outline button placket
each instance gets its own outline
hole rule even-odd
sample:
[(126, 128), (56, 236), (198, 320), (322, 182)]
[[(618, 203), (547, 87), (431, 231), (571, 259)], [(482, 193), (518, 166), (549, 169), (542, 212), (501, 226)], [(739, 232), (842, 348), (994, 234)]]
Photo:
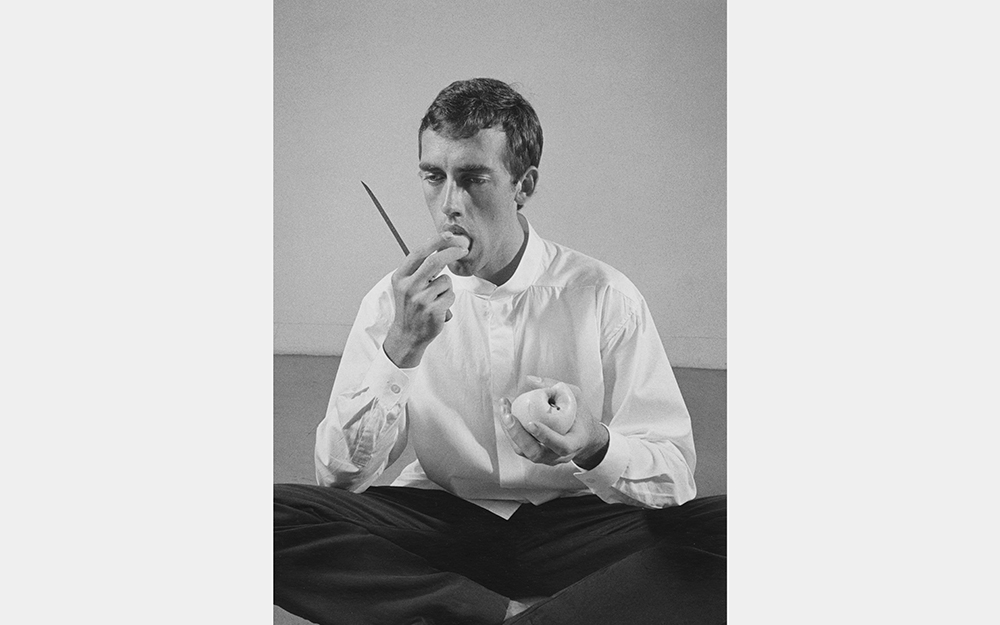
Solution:
[(489, 323), (490, 356), (492, 365), (491, 388), (497, 418), (495, 424), (497, 440), (497, 454), (501, 485), (508, 486), (523, 480), (525, 468), (521, 457), (517, 455), (499, 419), (500, 409), (499, 399), (506, 396), (512, 401), (514, 397), (509, 396), (516, 386), (512, 384), (515, 374), (513, 339), (513, 329), (509, 315), (504, 312), (509, 303), (509, 299), (495, 300), (491, 298), (487, 303)]

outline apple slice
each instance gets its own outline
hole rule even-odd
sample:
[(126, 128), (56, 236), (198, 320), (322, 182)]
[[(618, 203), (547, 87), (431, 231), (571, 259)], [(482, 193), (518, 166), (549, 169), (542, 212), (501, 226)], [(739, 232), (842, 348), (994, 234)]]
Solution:
[(459, 247), (463, 248), (468, 252), (471, 248), (471, 239), (468, 235), (450, 230), (445, 230), (440, 233), (446, 235), (446, 239), (450, 240), (452, 244), (447, 247)]
[(568, 432), (575, 420), (577, 408), (576, 399), (573, 393), (565, 383), (560, 382), (551, 387), (532, 390), (518, 396), (511, 405), (511, 413), (525, 427), (531, 422), (543, 423), (550, 428), (560, 434)]

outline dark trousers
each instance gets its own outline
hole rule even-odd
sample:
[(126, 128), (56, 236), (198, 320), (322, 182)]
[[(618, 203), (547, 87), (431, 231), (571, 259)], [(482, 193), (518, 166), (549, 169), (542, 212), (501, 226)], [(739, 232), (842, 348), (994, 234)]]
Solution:
[(726, 497), (699, 498), (678, 507), (653, 510), (606, 503), (595, 496), (556, 499), (539, 506), (524, 503), (508, 521), (446, 492), (396, 487), (374, 487), (360, 494), (319, 486), (285, 484), (274, 486), (274, 604), (321, 625), (434, 623), (501, 624), (510, 597), (553, 595), (507, 622), (538, 625), (564, 623), (627, 624), (724, 623), (726, 616)]

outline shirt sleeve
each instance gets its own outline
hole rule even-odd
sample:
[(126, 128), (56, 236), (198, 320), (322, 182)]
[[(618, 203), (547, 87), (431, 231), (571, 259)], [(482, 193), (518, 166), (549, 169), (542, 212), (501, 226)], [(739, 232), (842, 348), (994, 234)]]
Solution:
[(613, 332), (602, 350), (605, 395), (602, 420), (610, 435), (608, 450), (601, 463), (589, 471), (581, 469), (576, 475), (590, 490), (604, 501), (653, 508), (679, 505), (696, 497), (694, 474), (696, 460), (690, 417), (645, 301), (640, 300), (626, 315), (619, 329)]
[(364, 300), (348, 338), (335, 380), (326, 414), (316, 430), (315, 459), (317, 484), (362, 492), (401, 454), (406, 444), (406, 403), (415, 369), (399, 369), (386, 355), (382, 347), (392, 315), (391, 294), (377, 286)]

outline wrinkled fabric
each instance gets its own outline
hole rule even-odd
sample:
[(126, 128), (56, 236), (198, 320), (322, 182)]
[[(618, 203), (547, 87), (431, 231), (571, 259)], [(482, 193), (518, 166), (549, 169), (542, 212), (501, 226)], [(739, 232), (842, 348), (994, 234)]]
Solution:
[[(456, 296), (452, 318), (426, 350), (418, 367), (398, 369), (381, 349), (395, 313), (389, 274), (365, 296), (346, 344), (325, 417), (316, 430), (316, 482), (361, 493), (411, 444), (417, 458), (392, 485), (446, 490), (508, 519), (521, 503), (540, 504), (555, 498), (593, 494), (605, 501), (655, 509), (678, 505), (695, 498), (695, 455), (690, 419), (645, 299), (624, 275), (602, 262), (539, 237), (527, 224), (528, 243), (513, 277), (500, 287), (478, 278), (450, 275)], [(570, 462), (553, 467), (534, 463), (516, 454), (500, 422), (500, 398), (512, 399), (531, 388), (525, 378), (530, 375), (551, 378), (581, 387), (582, 401), (610, 431), (609, 449), (601, 463), (588, 472)]]

